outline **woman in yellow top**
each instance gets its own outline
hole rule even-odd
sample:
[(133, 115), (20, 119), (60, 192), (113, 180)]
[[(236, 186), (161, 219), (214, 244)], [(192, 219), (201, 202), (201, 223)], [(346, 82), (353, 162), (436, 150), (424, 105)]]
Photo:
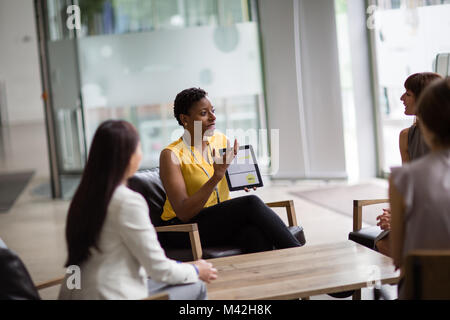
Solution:
[(218, 149), (229, 147), (229, 142), (223, 134), (214, 133), (216, 119), (213, 107), (205, 91), (199, 88), (192, 88), (181, 91), (176, 97), (174, 104), (174, 114), (179, 124), (183, 126), (185, 131), (182, 137), (172, 143), (162, 151), (160, 158), (160, 176), (167, 194), (167, 198), (161, 218), (167, 224), (198, 223), (201, 240), (206, 246), (215, 245), (235, 244), (245, 248), (247, 252), (256, 252), (270, 250), (274, 248), (286, 248), (300, 246), (299, 242), (290, 232), (282, 220), (255, 195), (246, 196), (230, 199), (228, 185), (224, 177), (226, 169), (233, 158), (238, 147), (235, 139), (233, 149), (221, 158), (218, 157)]

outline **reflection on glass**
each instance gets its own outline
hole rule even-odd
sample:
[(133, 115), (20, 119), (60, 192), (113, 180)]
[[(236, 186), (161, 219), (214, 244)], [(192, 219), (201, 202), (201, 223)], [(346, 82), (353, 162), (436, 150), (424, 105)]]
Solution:
[(450, 26), (449, 22), (450, 10), (450, 0), (426, 1), (408, 1), (380, 0), (375, 2), (377, 9), (375, 13), (375, 40), (380, 93), (379, 93), (380, 109), (383, 135), (384, 171), (389, 172), (391, 166), (400, 165), (401, 161), (398, 143), (399, 132), (412, 124), (413, 119), (404, 115), (404, 107), (400, 101), (400, 97), (404, 91), (403, 83), (409, 75), (418, 72), (433, 71), (434, 61), (437, 54), (443, 52), (450, 52)]
[[(124, 118), (134, 123), (140, 133), (144, 155), (142, 167), (159, 166), (159, 156), (161, 149), (180, 136), (182, 132), (173, 115), (173, 101), (177, 93), (188, 87), (201, 87), (206, 90), (215, 105), (217, 113), (217, 130), (233, 133), (230, 129), (257, 130), (261, 127), (259, 118), (260, 102), (263, 96), (260, 54), (257, 23), (250, 19), (247, 1), (236, 0), (228, 1), (192, 0), (128, 1), (101, 1), (103, 9), (99, 11), (94, 6), (90, 9), (93, 13), (82, 19), (83, 27), (78, 43), (82, 93), (88, 146), (99, 123), (110, 118)], [(256, 151), (265, 141), (254, 141)], [(83, 15), (87, 8), (81, 7)], [(103, 23), (92, 23), (92, 19)]]
[[(58, 169), (60, 174), (65, 173), (78, 173), (83, 167), (86, 159), (83, 126), (83, 122), (80, 101), (80, 86), (78, 76), (78, 71), (76, 45), (76, 40), (74, 32), (66, 27), (67, 13), (67, 7), (72, 5), (72, 1), (46, 0), (46, 12), (48, 20), (47, 56), (48, 60), (48, 69), (51, 86), (51, 90), (50, 94), (53, 110), (53, 116), (56, 133), (55, 138), (57, 145)], [(62, 192), (65, 193), (65, 185), (62, 184), (63, 188)]]
[[(225, 133), (230, 129), (257, 130), (261, 127), (259, 111), (263, 109), (263, 95), (259, 39), (257, 22), (250, 16), (249, 3), (245, 0), (47, 0), (49, 62), (53, 88), (52, 93), (60, 131), (62, 170), (82, 170), (84, 161), (74, 161), (74, 149), (83, 145), (74, 141), (80, 129), (85, 136), (88, 149), (97, 126), (103, 121), (112, 118), (121, 118), (132, 122), (139, 131), (144, 152), (143, 167), (159, 166), (159, 152), (173, 140), (177, 139), (182, 133), (173, 115), (173, 101), (177, 93), (188, 87), (201, 87), (208, 92), (215, 105), (218, 114), (217, 129)], [(75, 32), (66, 27), (67, 5), (79, 5), (81, 12), (81, 29)], [(255, 151), (267, 149), (267, 140), (254, 141)], [(80, 115), (76, 111), (82, 108), (84, 124), (79, 124)], [(79, 155), (84, 155), (81, 149)]]
[[(79, 36), (86, 36), (106, 34), (118, 34), (151, 31), (166, 29), (176, 29), (199, 26), (228, 26), (237, 23), (250, 21), (247, 1), (237, 0), (75, 0), (73, 4), (78, 4), (82, 13), (82, 30)], [(52, 0), (53, 12), (65, 6), (67, 1)], [(62, 27), (64, 20), (55, 19)]]

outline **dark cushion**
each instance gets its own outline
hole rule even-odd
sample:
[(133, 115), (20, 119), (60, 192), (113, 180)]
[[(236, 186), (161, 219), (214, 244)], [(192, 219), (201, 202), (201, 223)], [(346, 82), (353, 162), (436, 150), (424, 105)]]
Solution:
[(213, 247), (203, 248), (203, 259), (208, 259), (225, 257), (234, 255), (238, 255), (243, 254), (245, 253), (243, 249), (235, 247), (236, 246), (217, 246)]
[[(238, 248), (230, 246), (215, 246), (217, 247), (207, 248), (203, 249), (203, 259), (217, 258), (235, 255), (243, 254), (245, 253), (243, 249)], [(300, 243), (303, 246), (306, 242), (302, 226), (293, 226), (288, 229)]]
[(301, 246), (303, 246), (306, 242), (303, 227), (299, 226), (290, 226), (288, 228), (292, 235), (300, 242)]
[[(202, 259), (208, 259), (224, 257), (246, 253), (241, 249), (236, 247), (230, 246), (216, 246), (214, 247), (202, 247)], [(176, 260), (184, 262), (191, 261), (193, 260), (193, 257), (191, 248), (176, 248), (172, 247), (168, 249), (168, 248), (162, 245), (165, 249), (167, 257)]]
[(150, 213), (150, 218), (154, 226), (159, 226), (162, 224), (161, 215), (163, 211), (163, 207), (166, 199), (166, 194), (161, 180), (159, 174), (159, 168), (152, 168), (154, 169), (143, 170), (138, 172), (132, 177), (128, 180), (128, 184), (129, 188), (143, 195), (149, 207)]
[(21, 260), (14, 252), (6, 248), (0, 248), (0, 300), (40, 300), (40, 297), (29, 274)]
[(371, 249), (375, 249), (375, 240), (377, 237), (381, 232), (380, 228), (377, 226), (372, 226), (374, 227), (369, 227), (363, 228), (357, 231), (354, 231), (350, 232), (348, 237), (349, 239), (358, 243)]
[(161, 244), (165, 251), (167, 257), (171, 259), (183, 262), (194, 261), (192, 251), (190, 248), (167, 248), (165, 245)]

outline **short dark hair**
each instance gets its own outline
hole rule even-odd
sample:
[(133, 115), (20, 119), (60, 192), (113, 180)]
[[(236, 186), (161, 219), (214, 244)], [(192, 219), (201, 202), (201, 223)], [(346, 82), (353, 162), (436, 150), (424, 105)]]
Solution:
[(188, 115), (189, 110), (195, 102), (199, 101), (206, 96), (207, 96), (207, 92), (200, 88), (190, 88), (184, 90), (177, 94), (174, 103), (174, 115), (180, 125), (184, 125), (183, 124), (180, 119), (180, 115), (183, 114)]
[(439, 144), (446, 147), (450, 146), (450, 77), (435, 81), (430, 86), (425, 89), (418, 103), (418, 115), (421, 122), (435, 135), (436, 141)]
[(66, 237), (68, 252), (68, 258), (65, 266), (74, 265), (79, 265), (89, 258), (91, 248), (97, 248), (100, 233), (106, 217), (108, 207), (114, 191), (123, 180), (131, 158), (139, 144), (139, 136), (137, 130), (131, 123), (121, 120), (108, 120), (99, 125), (94, 136), (80, 183), (70, 204), (66, 226)]
[(430, 72), (424, 72), (420, 73), (416, 73), (409, 76), (405, 81), (404, 85), (405, 89), (409, 90), (414, 94), (416, 101), (418, 100), (421, 94), (426, 87), (433, 81), (438, 79), (442, 79), (442, 76), (436, 73)]

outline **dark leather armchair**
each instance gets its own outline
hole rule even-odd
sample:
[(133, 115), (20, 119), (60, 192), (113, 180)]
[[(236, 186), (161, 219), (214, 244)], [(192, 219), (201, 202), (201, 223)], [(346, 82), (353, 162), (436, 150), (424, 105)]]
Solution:
[(377, 251), (375, 244), (376, 244), (376, 238), (380, 235), (381, 231), (380, 227), (376, 226), (362, 228), (362, 221), (363, 207), (376, 204), (383, 203), (389, 203), (389, 199), (374, 199), (370, 200), (353, 200), (353, 231), (349, 233), (348, 237), (349, 239), (369, 248)]
[[(142, 194), (146, 200), (148, 204), (150, 212), (150, 218), (158, 233), (158, 238), (168, 257), (180, 261), (191, 261), (201, 258), (205, 259), (236, 255), (244, 253), (244, 249), (233, 246), (207, 247), (202, 247), (200, 240), (197, 224), (182, 224), (178, 225), (162, 226), (161, 216), (166, 197), (166, 194), (159, 175), (159, 168), (155, 168), (148, 170), (143, 170), (138, 172), (128, 180), (129, 187), (133, 190)], [(265, 203), (270, 207), (285, 207), (288, 217), (289, 229), (302, 245), (306, 243), (303, 228), (297, 224), (296, 215), (293, 200), (270, 203)], [(175, 247), (169, 243), (174, 243), (173, 237), (177, 237), (177, 242), (181, 245)], [(190, 242), (190, 246), (185, 245)]]
[(2, 243), (0, 238), (0, 300), (41, 300), (38, 290), (61, 284), (62, 278), (55, 279), (38, 285), (34, 284), (25, 266), (16, 253), (9, 249)]
[[(61, 277), (38, 284), (34, 284), (28, 271), (19, 256), (13, 251), (7, 248), (4, 242), (0, 238), (0, 300), (41, 300), (41, 296), (39, 295), (39, 291), (44, 289), (62, 284), (65, 277)], [(162, 292), (148, 297), (142, 300), (166, 300), (170, 298), (167, 292)]]

